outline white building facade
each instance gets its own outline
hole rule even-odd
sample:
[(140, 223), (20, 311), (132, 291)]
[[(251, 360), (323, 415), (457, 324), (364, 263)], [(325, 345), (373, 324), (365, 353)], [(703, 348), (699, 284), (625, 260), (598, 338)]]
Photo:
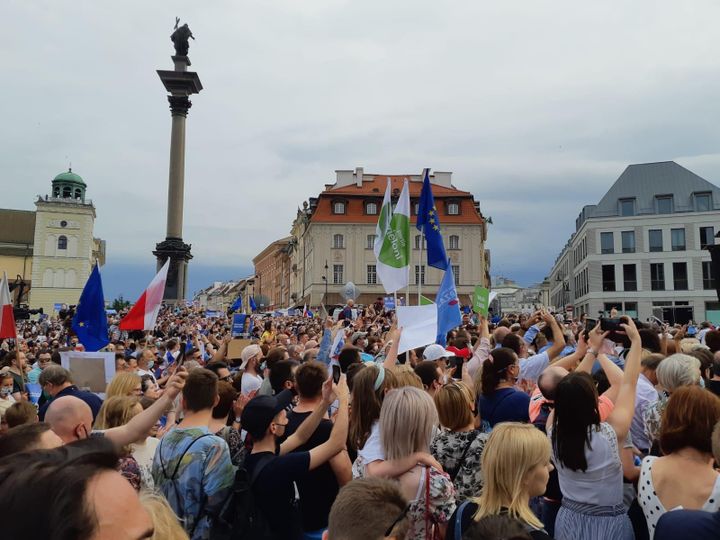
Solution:
[(688, 320), (720, 322), (720, 308), (711, 271), (710, 254), (704, 247), (715, 242), (714, 236), (720, 226), (720, 188), (673, 162), (631, 165), (627, 168), (597, 205), (585, 206), (576, 221), (576, 230), (558, 257), (549, 276), (551, 304), (574, 315), (587, 314), (591, 319), (615, 307), (621, 312), (644, 320), (653, 315), (665, 320), (684, 323)]

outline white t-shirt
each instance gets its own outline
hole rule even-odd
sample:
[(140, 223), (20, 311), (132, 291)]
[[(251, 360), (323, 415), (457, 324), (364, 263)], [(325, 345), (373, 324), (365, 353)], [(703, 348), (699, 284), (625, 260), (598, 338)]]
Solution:
[(141, 475), (141, 487), (150, 490), (154, 489), (154, 481), (152, 475), (152, 465), (155, 452), (160, 442), (159, 438), (149, 437), (141, 444), (134, 444), (133, 447), (132, 455), (138, 463)]
[(254, 375), (250, 373), (246, 372), (242, 374), (241, 389), (241, 393), (245, 395), (249, 394), (257, 390), (261, 387), (263, 380), (259, 375)]

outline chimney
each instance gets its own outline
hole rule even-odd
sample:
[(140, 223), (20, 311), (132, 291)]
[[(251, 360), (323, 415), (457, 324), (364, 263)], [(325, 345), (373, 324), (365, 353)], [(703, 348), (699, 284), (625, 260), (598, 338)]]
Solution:
[(356, 179), (356, 186), (360, 188), (362, 187), (364, 172), (364, 168), (362, 167), (356, 167), (355, 173)]
[(353, 170), (336, 170), (336, 182), (335, 187), (340, 187), (349, 185), (353, 183)]
[(452, 172), (445, 172), (435, 171), (430, 177), (432, 183), (443, 186), (448, 188), (452, 187), (451, 180)]

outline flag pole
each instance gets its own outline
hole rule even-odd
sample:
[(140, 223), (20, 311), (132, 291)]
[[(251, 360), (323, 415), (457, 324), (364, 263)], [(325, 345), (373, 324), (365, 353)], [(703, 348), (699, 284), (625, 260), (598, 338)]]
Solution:
[(419, 262), (418, 275), (418, 305), (422, 304), (421, 303), (421, 287), (423, 275), (422, 268), (423, 254), (423, 250), (425, 238), (424, 230), (421, 231), (420, 240)]

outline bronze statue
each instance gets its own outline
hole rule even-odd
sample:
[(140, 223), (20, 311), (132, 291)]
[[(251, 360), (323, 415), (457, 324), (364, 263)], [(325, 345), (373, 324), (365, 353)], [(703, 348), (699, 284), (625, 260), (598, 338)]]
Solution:
[(189, 38), (195, 39), (187, 24), (180, 27), (178, 27), (180, 19), (176, 16), (176, 22), (174, 27), (174, 31), (170, 37), (176, 52), (176, 56), (187, 56), (189, 48)]

